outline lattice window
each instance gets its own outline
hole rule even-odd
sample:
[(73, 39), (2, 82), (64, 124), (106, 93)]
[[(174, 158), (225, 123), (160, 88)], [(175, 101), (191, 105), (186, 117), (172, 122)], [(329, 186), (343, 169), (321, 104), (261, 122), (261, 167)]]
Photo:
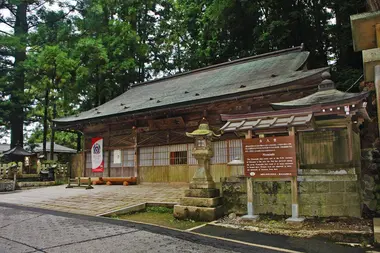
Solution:
[(175, 152), (170, 152), (170, 164), (173, 165), (187, 164), (187, 151), (173, 151)]
[(237, 157), (242, 160), (243, 160), (243, 152), (242, 141), (241, 139), (237, 139), (235, 140), (229, 140), (229, 161), (231, 161), (235, 159)]
[(169, 165), (169, 146), (158, 146), (154, 147), (154, 166), (158, 166)]
[(169, 146), (170, 154), (170, 164), (173, 165), (187, 164), (188, 163), (187, 159), (188, 155), (188, 145), (186, 144), (176, 144), (178, 145), (173, 145)]
[(142, 147), (144, 148), (140, 148), (139, 153), (139, 165), (142, 166), (153, 166), (153, 147)]
[(134, 165), (134, 149), (126, 149), (122, 151), (123, 155), (123, 159), (122, 164), (123, 162), (123, 167), (134, 167), (135, 163)]
[(227, 163), (227, 141), (218, 141), (212, 143), (213, 147), (214, 155), (211, 159), (211, 164), (216, 164)]

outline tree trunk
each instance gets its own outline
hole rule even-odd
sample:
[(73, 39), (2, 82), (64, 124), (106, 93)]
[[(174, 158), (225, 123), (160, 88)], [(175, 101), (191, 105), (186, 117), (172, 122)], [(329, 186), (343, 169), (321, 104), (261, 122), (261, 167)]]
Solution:
[(14, 26), (14, 34), (22, 41), (22, 46), (17, 48), (14, 60), (15, 68), (14, 83), (12, 93), (10, 100), (11, 100), (13, 109), (10, 121), (11, 125), (11, 149), (17, 145), (23, 146), (23, 133), (24, 113), (23, 109), (25, 101), (24, 94), (24, 87), (25, 83), (24, 76), (24, 69), (22, 65), (26, 58), (26, 49), (25, 42), (26, 36), (28, 32), (27, 13), (27, 3), (23, 2), (17, 5), (16, 18)]
[[(55, 131), (53, 123), (52, 124), (51, 131), (51, 135), (50, 152), (50, 160), (54, 160), (54, 147), (55, 135)], [(53, 118), (54, 120), (57, 116), (56, 102), (54, 100), (53, 109)]]
[(44, 110), (43, 127), (43, 153), (45, 158), (47, 159), (47, 155), (46, 146), (47, 139), (48, 121), (48, 115), (49, 97), (50, 90), (47, 86), (45, 93), (45, 101)]

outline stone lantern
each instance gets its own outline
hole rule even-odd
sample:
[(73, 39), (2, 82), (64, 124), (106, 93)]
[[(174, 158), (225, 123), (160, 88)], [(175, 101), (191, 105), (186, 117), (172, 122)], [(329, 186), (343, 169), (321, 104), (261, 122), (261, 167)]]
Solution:
[(210, 127), (204, 118), (203, 121), (196, 130), (191, 133), (186, 133), (187, 136), (195, 139), (195, 144), (192, 153), (198, 163), (198, 167), (190, 183), (190, 189), (185, 191), (185, 198), (180, 199), (180, 205), (174, 205), (174, 216), (179, 219), (190, 219), (204, 221), (212, 221), (222, 216), (223, 212), (219, 190), (215, 188), (215, 183), (210, 173), (210, 159), (213, 155), (212, 145), (211, 144), (212, 140), (221, 136), (216, 134), (208, 128)]
[(198, 163), (198, 167), (193, 177), (191, 182), (190, 187), (196, 189), (203, 188), (207, 189), (211, 188), (215, 188), (215, 184), (210, 173), (210, 159), (213, 155), (211, 140), (220, 137), (220, 135), (216, 135), (214, 132), (209, 129), (208, 123), (200, 123), (199, 128), (191, 133), (186, 133), (187, 136), (195, 139), (195, 144), (193, 149), (192, 154)]

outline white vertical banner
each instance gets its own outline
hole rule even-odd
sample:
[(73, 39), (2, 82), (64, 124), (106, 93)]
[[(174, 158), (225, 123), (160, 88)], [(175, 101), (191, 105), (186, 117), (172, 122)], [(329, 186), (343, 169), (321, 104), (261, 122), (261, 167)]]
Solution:
[(104, 170), (103, 148), (103, 138), (99, 137), (95, 138), (92, 138), (91, 158), (92, 166), (92, 172), (103, 172)]

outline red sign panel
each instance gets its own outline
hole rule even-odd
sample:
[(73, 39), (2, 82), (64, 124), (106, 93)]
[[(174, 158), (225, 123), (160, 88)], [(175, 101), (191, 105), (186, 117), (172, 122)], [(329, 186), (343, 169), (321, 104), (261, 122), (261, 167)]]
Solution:
[(255, 178), (269, 178), (290, 177), (298, 175), (297, 174), (295, 142), (294, 136), (281, 136), (279, 137), (269, 137), (249, 139), (244, 139), (243, 144), (245, 168), (245, 175)]

